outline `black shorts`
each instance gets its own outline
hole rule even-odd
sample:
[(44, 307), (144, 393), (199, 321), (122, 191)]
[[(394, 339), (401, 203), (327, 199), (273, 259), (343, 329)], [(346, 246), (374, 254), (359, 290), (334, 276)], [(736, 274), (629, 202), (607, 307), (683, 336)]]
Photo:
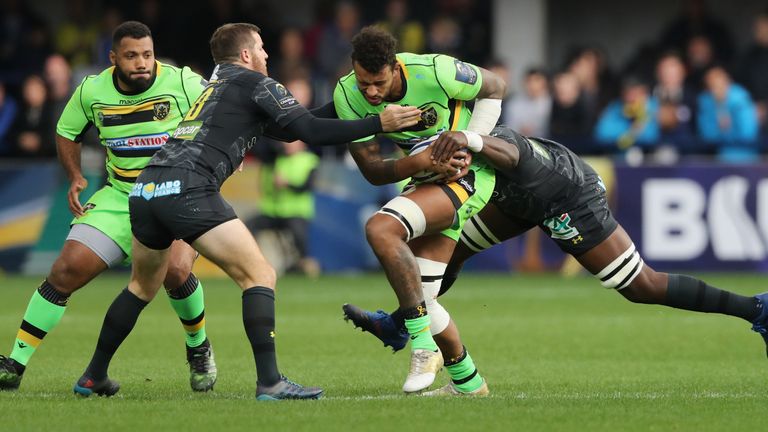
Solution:
[(190, 244), (210, 229), (237, 217), (233, 209), (222, 197), (215, 182), (207, 177), (188, 169), (161, 167), (147, 167), (142, 171), (129, 197), (129, 207), (132, 233), (136, 239), (149, 248), (158, 250), (167, 248), (176, 239), (182, 239)]
[(592, 172), (587, 174), (582, 191), (575, 204), (568, 209), (563, 209), (563, 213), (540, 222), (538, 224), (555, 242), (564, 252), (575, 256), (581, 255), (598, 245), (612, 234), (618, 225), (607, 204), (606, 192), (598, 175)]

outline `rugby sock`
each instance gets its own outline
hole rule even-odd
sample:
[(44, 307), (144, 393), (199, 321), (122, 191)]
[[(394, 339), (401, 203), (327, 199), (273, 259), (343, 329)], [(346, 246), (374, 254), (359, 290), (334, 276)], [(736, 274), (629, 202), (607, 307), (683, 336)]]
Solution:
[(715, 288), (698, 279), (689, 276), (674, 274), (668, 274), (667, 296), (664, 304), (680, 309), (710, 313), (719, 313), (739, 317), (751, 322), (761, 313), (760, 304), (756, 298), (744, 296)]
[(272, 386), (280, 380), (280, 375), (277, 365), (275, 349), (275, 325), (274, 290), (264, 287), (256, 286), (243, 291), (242, 300), (242, 311), (244, 327), (252, 348), (257, 370), (257, 382), (265, 386)]
[(194, 274), (190, 273), (189, 277), (180, 287), (167, 291), (171, 305), (179, 317), (186, 332), (186, 345), (193, 348), (201, 345), (206, 339), (204, 304), (204, 292), (201, 284)]
[(107, 378), (107, 372), (110, 361), (118, 348), (132, 330), (141, 312), (148, 303), (142, 300), (125, 288), (115, 299), (109, 308), (105, 316), (94, 354), (86, 370), (85, 375), (95, 380), (101, 380)]
[(410, 308), (402, 310), (405, 320), (405, 325), (410, 335), (411, 345), (412, 351), (418, 349), (423, 349), (437, 352), (438, 348), (430, 332), (430, 318), (427, 311), (425, 302), (422, 301), (420, 305)]
[(69, 296), (59, 292), (45, 279), (33, 294), (30, 300), (19, 329), (10, 356), (21, 368), (17, 367), (19, 374), (23, 373), (23, 366), (26, 366), (29, 360), (46, 335), (59, 323), (65, 311)]
[(461, 355), (457, 358), (453, 358), (445, 362), (444, 365), (451, 376), (452, 382), (455, 388), (462, 392), (467, 393), (474, 391), (481, 387), (484, 381), (477, 369), (471, 357), (464, 346)]

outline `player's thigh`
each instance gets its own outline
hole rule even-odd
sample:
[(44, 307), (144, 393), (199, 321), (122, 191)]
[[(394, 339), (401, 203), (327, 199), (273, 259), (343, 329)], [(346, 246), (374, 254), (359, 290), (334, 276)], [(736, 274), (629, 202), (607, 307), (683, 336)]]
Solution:
[(197, 238), (192, 244), (194, 248), (225, 271), (243, 290), (255, 286), (265, 286), (274, 289), (275, 277), (274, 270), (264, 256), (250, 232), (240, 219), (232, 219), (209, 230)]
[(58, 290), (66, 294), (70, 294), (84, 286), (90, 281), (102, 272), (107, 269), (107, 265), (99, 255), (86, 245), (76, 240), (66, 240), (59, 255), (53, 264), (47, 278), (48, 282), (54, 286)]
[(423, 212), (426, 223), (426, 227), (425, 234), (435, 233), (451, 226), (454, 221), (456, 209), (453, 202), (450, 198), (442, 189), (439, 185), (431, 184), (421, 184), (400, 195), (414, 202)]

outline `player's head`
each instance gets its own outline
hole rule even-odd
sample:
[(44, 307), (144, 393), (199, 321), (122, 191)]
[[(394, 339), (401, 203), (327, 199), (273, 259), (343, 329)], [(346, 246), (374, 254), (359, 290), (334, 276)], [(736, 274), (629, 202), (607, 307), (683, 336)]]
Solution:
[(121, 85), (126, 86), (128, 91), (140, 93), (148, 89), (154, 81), (156, 69), (152, 35), (150, 29), (145, 25), (136, 21), (127, 21), (118, 26), (113, 33), (112, 48), (109, 54), (111, 63), (115, 66), (115, 72)]
[(264, 49), (259, 27), (249, 23), (229, 23), (221, 26), (215, 31), (210, 40), (210, 46), (213, 59), (216, 64), (227, 63), (234, 63), (267, 75), (267, 68), (266, 63), (268, 56)]
[(358, 87), (370, 104), (379, 105), (392, 94), (393, 85), (399, 78), (400, 67), (397, 61), (395, 49), (396, 41), (391, 34), (377, 27), (370, 26), (362, 29), (351, 41), (353, 49), (351, 57)]

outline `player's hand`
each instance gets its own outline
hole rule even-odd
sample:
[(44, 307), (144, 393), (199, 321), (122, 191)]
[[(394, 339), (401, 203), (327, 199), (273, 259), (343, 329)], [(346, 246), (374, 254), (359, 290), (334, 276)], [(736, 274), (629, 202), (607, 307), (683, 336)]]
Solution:
[(79, 194), (84, 190), (85, 190), (88, 184), (87, 180), (84, 177), (80, 176), (72, 180), (70, 187), (68, 191), (68, 201), (70, 210), (73, 215), (77, 217), (80, 217), (84, 215), (84, 210), (79, 200)]
[(449, 161), (457, 151), (467, 148), (468, 142), (466, 137), (463, 133), (454, 131), (445, 131), (430, 146), (432, 148), (431, 155), (434, 164), (436, 164)]
[(417, 124), (421, 118), (421, 111), (417, 107), (409, 106), (401, 106), (390, 103), (380, 115), (379, 114), (383, 132), (394, 132)]
[(472, 153), (464, 150), (460, 150), (454, 154), (453, 160), (456, 160), (463, 155), (463, 159), (459, 159), (463, 162), (463, 167), (460, 167), (452, 165), (454, 173), (450, 175), (446, 174), (446, 178), (441, 181), (444, 183), (449, 183), (454, 182), (467, 175), (470, 169), (471, 165), (472, 157)]

